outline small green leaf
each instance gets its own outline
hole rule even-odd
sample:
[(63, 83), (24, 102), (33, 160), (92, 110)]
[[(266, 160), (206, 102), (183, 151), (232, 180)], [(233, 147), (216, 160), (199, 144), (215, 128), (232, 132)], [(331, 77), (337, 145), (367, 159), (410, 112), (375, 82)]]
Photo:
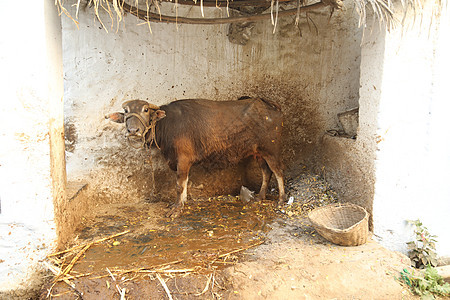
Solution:
[(426, 294), (425, 294), (421, 296), (421, 300), (433, 300), (436, 298), (432, 295), (434, 294), (428, 293)]

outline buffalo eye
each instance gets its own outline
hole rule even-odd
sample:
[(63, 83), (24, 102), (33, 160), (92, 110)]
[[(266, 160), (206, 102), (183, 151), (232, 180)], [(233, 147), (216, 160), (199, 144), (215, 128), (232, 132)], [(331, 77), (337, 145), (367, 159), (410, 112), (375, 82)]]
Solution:
[(147, 113), (149, 110), (149, 108), (145, 108), (144, 111), (145, 112)]
[(128, 113), (128, 109), (126, 108), (124, 108), (124, 112), (127, 113)]

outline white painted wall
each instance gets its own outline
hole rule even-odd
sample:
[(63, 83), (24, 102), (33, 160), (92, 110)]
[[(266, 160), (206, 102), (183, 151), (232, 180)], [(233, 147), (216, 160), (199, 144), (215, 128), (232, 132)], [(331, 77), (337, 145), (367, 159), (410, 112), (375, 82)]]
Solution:
[[(27, 289), (35, 288), (42, 280), (42, 276), (33, 276), (40, 269), (39, 260), (51, 251), (56, 239), (52, 187), (49, 130), (50, 122), (55, 129), (57, 121), (62, 129), (62, 94), (61, 24), (52, 0), (39, 1), (29, 0), (20, 4), (27, 7), (20, 16), (33, 22), (17, 22), (17, 14), (10, 13), (17, 9), (17, 3), (4, 2), (0, 17), (3, 24), (14, 24), (14, 26), (1, 26), (0, 56), (2, 91), (3, 95), (0, 107), (0, 189), (1, 206), (0, 221), (0, 299), (4, 296), (9, 299), (15, 295), (22, 299), (30, 297), (26, 293)], [(10, 290), (17, 290), (12, 294), (2, 294)]]
[(422, 20), (412, 24), (412, 19), (407, 20), (410, 28), (404, 33), (400, 28), (378, 38), (376, 42), (385, 44), (384, 52), (379, 51), (372, 56), (363, 56), (363, 60), (377, 60), (382, 67), (382, 77), (381, 84), (373, 94), (375, 100), (379, 97), (378, 132), (381, 139), (377, 155), (374, 206), (374, 232), (382, 244), (391, 249), (406, 252), (406, 242), (413, 240), (412, 227), (407, 225), (406, 220), (420, 219), (431, 233), (438, 236), (437, 250), (440, 256), (450, 256), (450, 185), (447, 181), (450, 177), (450, 145), (448, 128), (450, 105), (448, 90), (448, 83), (450, 79), (450, 62), (448, 55), (450, 48), (450, 27), (448, 10), (443, 12), (441, 19), (436, 21), (430, 26), (430, 6), (427, 6)]

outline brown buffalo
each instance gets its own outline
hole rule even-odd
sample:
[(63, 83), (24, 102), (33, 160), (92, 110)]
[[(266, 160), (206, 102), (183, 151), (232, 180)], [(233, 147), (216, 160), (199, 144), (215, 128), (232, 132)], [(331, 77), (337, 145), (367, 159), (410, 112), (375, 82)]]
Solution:
[(187, 197), (187, 185), (189, 171), (192, 165), (200, 163), (211, 163), (222, 166), (237, 163), (244, 158), (251, 156), (256, 157), (261, 168), (263, 177), (259, 197), (264, 200), (271, 176), (273, 171), (277, 180), (279, 191), (279, 205), (285, 200), (283, 173), (283, 167), (280, 156), (281, 149), (282, 114), (279, 105), (263, 99), (244, 97), (236, 101), (215, 101), (200, 99), (193, 99), (179, 100), (159, 107), (142, 100), (134, 100), (123, 103), (124, 112), (113, 113), (108, 116), (112, 121), (126, 124), (128, 138), (137, 138), (142, 139), (142, 145), (150, 146), (154, 143), (159, 147), (169, 166), (172, 170), (177, 172), (177, 201), (169, 215), (175, 217), (181, 212)]

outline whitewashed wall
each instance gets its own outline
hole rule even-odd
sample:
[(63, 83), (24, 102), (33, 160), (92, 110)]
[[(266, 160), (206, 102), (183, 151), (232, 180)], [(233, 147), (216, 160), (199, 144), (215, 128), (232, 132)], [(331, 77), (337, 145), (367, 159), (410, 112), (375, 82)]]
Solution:
[[(450, 27), (448, 11), (444, 11), (441, 19), (430, 23), (430, 10), (427, 6), (422, 19), (417, 18), (415, 23), (408, 19), (408, 31), (403, 31), (399, 28), (385, 35), (381, 34), (375, 39), (377, 44), (386, 44), (382, 51), (373, 52), (368, 51), (369, 55), (363, 55), (362, 60), (377, 60), (382, 71), (381, 84), (371, 95), (374, 102), (379, 98), (378, 130), (379, 140), (376, 167), (376, 179), (374, 203), (374, 224), (375, 234), (382, 244), (391, 249), (406, 252), (406, 242), (413, 240), (412, 229), (405, 221), (420, 219), (431, 233), (438, 236), (437, 250), (440, 256), (450, 256), (450, 185), (448, 181), (450, 177), (450, 145), (448, 128), (450, 105), (448, 86), (450, 79), (450, 64), (448, 56), (450, 48)], [(367, 76), (366, 83), (372, 80)]]
[[(0, 199), (1, 203), (0, 224), (0, 299), (22, 299), (35, 298), (43, 281), (43, 268), (40, 261), (54, 249), (57, 229), (54, 218), (54, 203), (65, 194), (53, 189), (57, 185), (64, 186), (65, 177), (63, 138), (63, 94), (61, 32), (61, 25), (59, 16), (52, 0), (30, 0), (20, 3), (28, 8), (22, 12), (22, 17), (33, 22), (31, 27), (29, 22), (16, 22), (17, 15), (10, 13), (18, 7), (15, 3), (2, 3), (3, 8), (0, 13), (3, 24), (16, 24), (12, 26), (1, 26), (0, 55), (2, 93), (0, 127)], [(60, 182), (55, 182), (56, 176), (60, 176)]]

